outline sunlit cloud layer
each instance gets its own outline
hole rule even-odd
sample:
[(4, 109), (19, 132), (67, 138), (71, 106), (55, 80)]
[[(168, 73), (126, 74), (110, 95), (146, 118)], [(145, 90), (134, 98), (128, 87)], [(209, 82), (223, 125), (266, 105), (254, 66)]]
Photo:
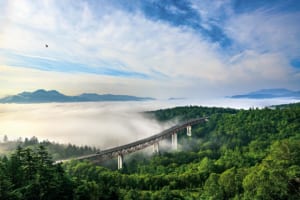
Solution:
[(23, 140), (35, 136), (42, 140), (48, 140), (66, 144), (69, 143), (80, 145), (91, 145), (104, 149), (124, 144), (156, 134), (178, 123), (178, 119), (174, 119), (166, 123), (160, 123), (154, 119), (151, 115), (145, 115), (143, 111), (148, 111), (177, 106), (191, 104), (197, 105), (240, 108), (260, 108), (271, 105), (291, 103), (297, 101), (292, 99), (268, 99), (258, 100), (228, 99), (208, 100), (195, 100), (192, 102), (186, 100), (170, 101), (138, 102), (113, 102), (81, 103), (61, 103), (39, 104), (0, 104), (0, 143), (6, 134), (10, 140), (15, 140), (21, 137)]
[(298, 90), (300, 83), (300, 24), (300, 8), (298, 0), (284, 1), (235, 1), (231, 0), (221, 1), (186, 1), (117, 1), (53, 1), (49, 0), (33, 1), (3, 0), (0, 4), (0, 90), (0, 96), (28, 90), (32, 91), (39, 88), (56, 89), (68, 94), (78, 94), (83, 92), (116, 93), (165, 98), (172, 96), (196, 97), (229, 95), (239, 92), (274, 87), (282, 87)]
[(141, 107), (137, 105), (131, 106), (127, 104), (113, 103), (75, 103), (73, 104), (50, 104), (4, 105), (0, 105), (0, 114), (1, 126), (0, 131), (3, 138), (4, 133), (12, 140), (21, 137), (23, 140), (26, 136), (28, 138), (35, 136), (42, 140), (46, 139), (62, 143), (71, 143), (81, 145), (93, 145), (102, 148), (106, 148), (128, 143), (160, 132), (169, 124), (161, 125), (151, 118), (144, 117), (141, 111)]

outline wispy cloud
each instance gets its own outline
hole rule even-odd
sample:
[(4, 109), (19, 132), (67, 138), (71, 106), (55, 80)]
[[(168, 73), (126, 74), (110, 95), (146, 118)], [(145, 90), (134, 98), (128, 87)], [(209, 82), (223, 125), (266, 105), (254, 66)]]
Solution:
[[(133, 91), (138, 91), (141, 85), (147, 88), (144, 93), (156, 96), (163, 95), (167, 96), (172, 95), (174, 88), (178, 87), (177, 92), (179, 96), (200, 95), (188, 92), (198, 87), (202, 94), (208, 93), (213, 90), (218, 94), (224, 94), (235, 89), (256, 89), (261, 86), (268, 87), (275, 85), (296, 89), (299, 82), (299, 68), (293, 67), (292, 60), (299, 59), (300, 47), (299, 36), (300, 28), (297, 21), (300, 15), (297, 9), (290, 9), (297, 1), (289, 1), (288, 3), (276, 2), (273, 6), (266, 2), (239, 3), (230, 0), (222, 1), (131, 1), (127, 4), (122, 1), (79, 1), (75, 3), (71, 1), (11, 1), (2, 1), (0, 8), (1, 15), (0, 20), (0, 60), (1, 64), (12, 67), (17, 66), (24, 68), (31, 68), (55, 74), (63, 71), (62, 80), (55, 79), (60, 83), (65, 82), (63, 76), (77, 76), (78, 84), (83, 82), (90, 83), (88, 89), (93, 87), (96, 92), (103, 88), (95, 82), (101, 82), (105, 85), (110, 85), (111, 91), (119, 91), (120, 85), (128, 86), (122, 93)], [(88, 73), (96, 75), (101, 81), (93, 81), (86, 79)], [(29, 85), (19, 82), (21, 86), (19, 90), (28, 89)], [(45, 84), (38, 79), (33, 80), (35, 86)], [(64, 89), (67, 87), (52, 83), (56, 89)], [(18, 75), (11, 73), (11, 80), (17, 80)], [(79, 88), (72, 83), (68, 83), (73, 87), (72, 92)], [(50, 46), (45, 49), (45, 43)], [(6, 84), (11, 89), (12, 85)]]
[(286, 56), (290, 57), (294, 57), (299, 56), (300, 50), (300, 46), (298, 42), (300, 33), (300, 28), (297, 24), (300, 14), (300, 12), (286, 13), (275, 13), (271, 11), (260, 10), (250, 13), (246, 13), (235, 16), (229, 19), (226, 24), (225, 29), (228, 35), (233, 38), (236, 44), (240, 46), (240, 48), (254, 50), (259, 53), (269, 52), (273, 52), (280, 53)]

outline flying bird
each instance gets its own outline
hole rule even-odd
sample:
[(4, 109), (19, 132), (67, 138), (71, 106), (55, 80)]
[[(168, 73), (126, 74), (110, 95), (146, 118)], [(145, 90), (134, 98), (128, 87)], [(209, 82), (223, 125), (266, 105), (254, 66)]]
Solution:
[(45, 47), (48, 48), (48, 44), (45, 44)]

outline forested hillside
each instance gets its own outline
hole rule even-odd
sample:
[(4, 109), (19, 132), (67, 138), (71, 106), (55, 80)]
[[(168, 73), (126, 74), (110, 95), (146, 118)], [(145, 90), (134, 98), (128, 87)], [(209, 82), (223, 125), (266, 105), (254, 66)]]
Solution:
[(75, 157), (85, 155), (91, 154), (99, 151), (101, 150), (94, 147), (90, 147), (86, 145), (84, 146), (78, 146), (70, 144), (61, 144), (45, 140), (43, 141), (39, 141), (37, 137), (34, 136), (30, 138), (25, 138), (24, 141), (21, 138), (17, 140), (9, 140), (7, 136), (5, 135), (2, 143), (0, 143), (0, 156), (3, 155), (7, 155), (9, 154), (18, 147), (27, 148), (36, 148), (40, 146), (43, 146), (48, 151), (51, 156), (53, 160), (58, 160)]
[(240, 110), (191, 106), (157, 111), (148, 113), (161, 121), (171, 120), (175, 118), (181, 120), (204, 116), (211, 117), (207, 123), (193, 127), (193, 134), (190, 139), (182, 133), (179, 142), (182, 148), (176, 152), (163, 152), (148, 159), (135, 159), (130, 162), (125, 163), (125, 167), (119, 171), (109, 169), (86, 162), (75, 162), (66, 163), (62, 166), (51, 164), (50, 158), (42, 146), (36, 150), (19, 149), (9, 158), (4, 157), (0, 163), (0, 199), (88, 199), (219, 199), (300, 199), (300, 104), (294, 104), (262, 109)]

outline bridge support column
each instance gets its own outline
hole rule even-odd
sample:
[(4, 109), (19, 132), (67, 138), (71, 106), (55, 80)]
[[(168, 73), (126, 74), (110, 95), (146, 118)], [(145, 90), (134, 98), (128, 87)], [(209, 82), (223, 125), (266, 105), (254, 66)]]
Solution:
[(172, 136), (172, 149), (177, 150), (177, 145), (178, 147), (177, 142), (177, 133), (173, 133)]
[(117, 160), (118, 158), (118, 169), (122, 169), (123, 165), (123, 155), (121, 154), (119, 154)]
[(190, 125), (186, 127), (187, 129), (187, 136), (192, 136), (192, 127)]
[(157, 142), (158, 143), (154, 143), (153, 146), (153, 153), (159, 153), (159, 143)]

